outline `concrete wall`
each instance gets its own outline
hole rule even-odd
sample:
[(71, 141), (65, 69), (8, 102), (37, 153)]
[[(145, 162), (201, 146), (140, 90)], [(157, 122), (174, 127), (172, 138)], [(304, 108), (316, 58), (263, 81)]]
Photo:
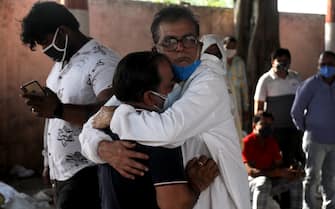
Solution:
[(32, 117), (30, 111), (24, 104), (23, 99), (19, 97), (20, 91), (20, 85), (25, 82), (33, 79), (38, 80), (43, 84), (52, 63), (39, 52), (31, 53), (29, 49), (24, 47), (20, 41), (20, 21), (30, 8), (33, 1), (3, 0), (0, 3), (0, 41), (1, 45), (0, 52), (0, 108), (1, 112), (0, 117), (0, 172), (9, 168), (14, 164), (21, 164), (27, 167), (31, 167), (36, 169), (40, 168), (41, 145), (43, 129), (43, 120)]
[[(0, 116), (0, 172), (14, 164), (18, 163), (30, 168), (40, 169), (43, 127), (43, 120), (33, 117), (20, 96), (19, 86), (23, 83), (34, 79), (44, 83), (52, 64), (50, 60), (39, 51), (32, 52), (20, 43), (20, 21), (25, 15), (36, 0), (0, 0), (0, 41), (1, 45), (0, 52), (0, 108), (2, 112)], [(163, 5), (123, 0), (89, 0), (90, 30), (91, 35), (117, 51), (122, 55), (132, 51), (150, 49), (152, 45), (150, 32), (150, 25), (154, 13), (164, 6)], [(301, 73), (304, 78), (314, 73), (318, 54), (323, 48), (324, 16), (314, 15), (280, 14), (280, 33), (282, 46), (291, 49), (293, 58), (292, 67)], [(201, 33), (215, 33), (223, 35), (233, 35), (233, 13), (232, 9), (226, 9), (197, 7), (191, 9), (199, 16), (201, 27)]]
[[(141, 2), (121, 0), (89, 0), (90, 24), (90, 34), (101, 41), (108, 46), (118, 51), (123, 55), (129, 52), (137, 50), (150, 50), (152, 46), (150, 27), (154, 14), (165, 5), (161, 4), (154, 4), (145, 2)], [(219, 9), (202, 7), (192, 8), (192, 9), (199, 18), (200, 22), (201, 33), (233, 34), (233, 11), (230, 9)]]
[(324, 25), (325, 15), (298, 14), (286, 13), (280, 13), (280, 38), (281, 46), (290, 49), (292, 58), (292, 68), (300, 73), (303, 79), (304, 79), (315, 73), (317, 70), (316, 68), (318, 59), (320, 54), (324, 49)]

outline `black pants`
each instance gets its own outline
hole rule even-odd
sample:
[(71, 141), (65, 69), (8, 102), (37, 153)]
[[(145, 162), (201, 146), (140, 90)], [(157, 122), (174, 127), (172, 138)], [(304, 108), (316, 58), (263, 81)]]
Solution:
[(97, 166), (93, 166), (82, 169), (74, 175), (74, 176), (67, 180), (63, 181), (55, 181), (56, 207), (58, 209), (100, 209), (101, 207), (99, 193), (98, 179), (97, 172)]
[(305, 156), (303, 151), (302, 150), (302, 132), (301, 132), (294, 128), (275, 128), (274, 131), (274, 137), (275, 137), (277, 141), (283, 157), (283, 164), (286, 168), (287, 167), (291, 165), (296, 165), (298, 161), (299, 162), (300, 162), (303, 167), (305, 163)]

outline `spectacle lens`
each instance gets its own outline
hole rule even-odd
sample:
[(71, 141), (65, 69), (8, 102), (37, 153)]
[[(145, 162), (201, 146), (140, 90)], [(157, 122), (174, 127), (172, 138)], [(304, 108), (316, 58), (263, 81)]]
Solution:
[(192, 35), (188, 35), (186, 36), (185, 36), (180, 39), (178, 39), (174, 37), (170, 37), (166, 39), (164, 39), (162, 43), (159, 44), (167, 50), (172, 51), (176, 50), (178, 46), (179, 41), (180, 42), (182, 43), (184, 48), (193, 48), (197, 46), (198, 41), (196, 37)]

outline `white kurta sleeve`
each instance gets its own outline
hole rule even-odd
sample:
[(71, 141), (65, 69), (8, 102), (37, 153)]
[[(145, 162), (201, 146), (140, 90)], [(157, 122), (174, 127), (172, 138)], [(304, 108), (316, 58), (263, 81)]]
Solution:
[(92, 127), (92, 123), (93, 117), (96, 115), (93, 115), (84, 125), (82, 131), (79, 136), (79, 140), (81, 145), (81, 153), (88, 159), (96, 163), (106, 163), (99, 156), (97, 150), (98, 150), (98, 146), (101, 141), (106, 140), (112, 141), (112, 138), (108, 135), (101, 131)]
[(215, 108), (218, 108), (219, 104), (224, 103), (227, 110), (221, 110), (229, 112), (229, 98), (223, 75), (205, 72), (211, 69), (205, 69), (201, 73), (195, 76), (182, 96), (171, 107), (161, 114), (154, 112), (144, 111), (139, 113), (133, 108), (127, 105), (121, 105), (114, 113), (111, 123), (111, 130), (118, 135), (122, 139), (134, 140), (146, 145), (153, 146), (159, 146), (174, 147), (183, 144), (187, 138), (194, 136), (210, 129), (225, 119), (218, 117), (211, 117)]
[[(106, 163), (99, 156), (97, 152), (98, 146), (101, 141), (106, 140), (113, 140), (111, 137), (98, 129), (93, 128), (92, 123), (93, 119), (97, 113), (91, 117), (84, 125), (82, 131), (79, 136), (79, 140), (81, 145), (81, 153), (88, 159), (96, 163)], [(120, 104), (115, 97), (113, 97), (104, 105), (107, 106), (111, 106), (118, 105)]]

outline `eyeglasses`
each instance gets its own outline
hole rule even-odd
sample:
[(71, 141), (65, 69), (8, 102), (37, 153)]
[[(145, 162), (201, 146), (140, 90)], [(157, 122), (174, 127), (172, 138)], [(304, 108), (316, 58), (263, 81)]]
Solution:
[(198, 42), (196, 36), (192, 35), (186, 35), (179, 39), (175, 37), (168, 37), (164, 39), (163, 40), (162, 42), (158, 44), (158, 45), (162, 46), (165, 50), (170, 51), (174, 51), (177, 49), (179, 42), (181, 42), (184, 48), (193, 48), (197, 46)]

